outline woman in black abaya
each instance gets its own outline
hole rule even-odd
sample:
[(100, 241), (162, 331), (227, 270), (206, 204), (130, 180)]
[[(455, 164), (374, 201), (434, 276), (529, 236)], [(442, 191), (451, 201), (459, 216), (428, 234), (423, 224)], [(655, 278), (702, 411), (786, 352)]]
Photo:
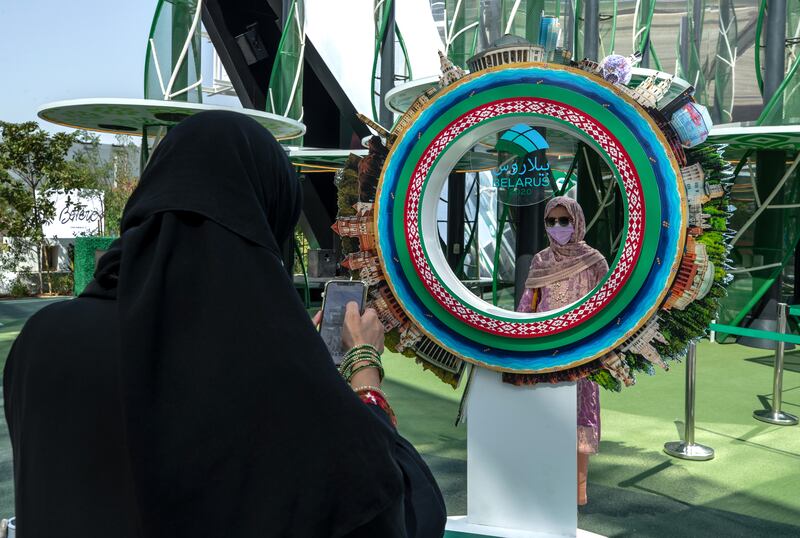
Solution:
[[(145, 537), (216, 536), (234, 537), (441, 536), (445, 515), (442, 497), (426, 465), (412, 447), (398, 435), (382, 408), (362, 403), (337, 372), (282, 265), (279, 247), (292, 233), (302, 205), (300, 186), (279, 143), (253, 120), (233, 112), (206, 112), (182, 121), (160, 143), (124, 211), (121, 236), (100, 261), (94, 280), (79, 298), (47, 307), (29, 320), (10, 352), (4, 374), (5, 406), (13, 447), (18, 537)], [(349, 316), (348, 340), (355, 344), (383, 338), (373, 313)]]

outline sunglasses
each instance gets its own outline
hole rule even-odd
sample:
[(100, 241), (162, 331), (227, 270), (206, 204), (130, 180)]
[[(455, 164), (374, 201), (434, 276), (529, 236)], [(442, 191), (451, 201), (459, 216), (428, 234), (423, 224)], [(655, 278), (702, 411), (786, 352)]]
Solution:
[(568, 226), (572, 221), (572, 219), (568, 217), (559, 217), (557, 218), (553, 217), (545, 218), (545, 223), (546, 227), (553, 227), (557, 225), (563, 227)]

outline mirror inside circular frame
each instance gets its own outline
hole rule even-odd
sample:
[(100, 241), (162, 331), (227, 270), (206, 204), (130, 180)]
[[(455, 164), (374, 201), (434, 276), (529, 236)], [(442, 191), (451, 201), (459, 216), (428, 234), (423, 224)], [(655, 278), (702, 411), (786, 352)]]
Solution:
[[(624, 201), (617, 181), (606, 162), (594, 149), (571, 134), (550, 124), (543, 126), (531, 121), (523, 121), (481, 136), (480, 140), (464, 152), (449, 172), (439, 194), (436, 216), (439, 247), (448, 267), (436, 267), (437, 271), (449, 271), (474, 295), (490, 305), (509, 311), (526, 311), (526, 304), (520, 309), (533, 256), (547, 247), (555, 240), (562, 240), (575, 225), (568, 211), (562, 206), (555, 206), (546, 216), (545, 207), (554, 196), (566, 196), (577, 201), (583, 210), (586, 230), (585, 242), (600, 252), (610, 265), (619, 250), (624, 224)], [(544, 313), (549, 310), (534, 306), (532, 312)], [(581, 301), (585, 294), (571, 302)]]

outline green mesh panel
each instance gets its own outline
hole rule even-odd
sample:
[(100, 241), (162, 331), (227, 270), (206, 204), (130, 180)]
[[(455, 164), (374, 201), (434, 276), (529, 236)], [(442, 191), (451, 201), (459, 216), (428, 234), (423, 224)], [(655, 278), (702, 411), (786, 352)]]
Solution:
[(615, 53), (616, 39), (617, 12), (618, 4), (617, 0), (600, 0), (599, 10), (599, 43), (598, 48), (599, 56), (598, 60), (610, 54)]
[(478, 40), (479, 0), (445, 0), (445, 40), (446, 54), (455, 65), (463, 68), (467, 67), (466, 61), (476, 53)]
[[(375, 31), (374, 54), (373, 58), (371, 84), (372, 94), (372, 119), (379, 122), (378, 109), (381, 92), (380, 87), (379, 69), (384, 37), (388, 27), (389, 16), (394, 0), (374, 0), (373, 18)], [(401, 68), (406, 72), (398, 74), (398, 66), (395, 65), (394, 79), (413, 79), (413, 74), (410, 61), (403, 36), (399, 27), (395, 23), (395, 34), (391, 39), (396, 39), (400, 46), (404, 61)]]
[[(268, 112), (284, 116), (301, 121), (303, 116), (303, 73), (305, 38), (304, 27), (304, 0), (292, 0), (286, 19), (270, 77), (266, 107)], [(302, 136), (287, 142), (293, 145), (302, 145)]]
[[(783, 296), (790, 295), (794, 279), (792, 259), (800, 234), (800, 180), (796, 168), (779, 188), (775, 188), (782, 177), (757, 177), (758, 153), (750, 155), (734, 183), (731, 200), (736, 209), (730, 224), (736, 235), (730, 256), (734, 280), (728, 290), (728, 295), (721, 302), (720, 319), (722, 323), (736, 325), (744, 319), (769, 289), (779, 276), (783, 275)], [(766, 159), (776, 159), (775, 153), (760, 154)], [(794, 159), (786, 162), (787, 172)], [(772, 201), (765, 203), (771, 195)]]
[(716, 57), (713, 81), (714, 88), (713, 99), (713, 105), (709, 108), (713, 119), (716, 123), (729, 123), (733, 121), (734, 91), (735, 71), (738, 49), (738, 27), (736, 13), (732, 0), (721, 1), (719, 7), (719, 29), (716, 46)]
[[(656, 2), (655, 0), (636, 0), (634, 7), (634, 12), (632, 34), (632, 51), (643, 51), (647, 40), (651, 38), (650, 33)], [(653, 65), (657, 69), (661, 69), (651, 40), (650, 49), (650, 53)]]
[[(200, 46), (200, 24), (193, 25), (198, 8), (196, 0), (159, 0), (151, 27), (146, 50), (144, 85), (144, 97), (150, 99), (168, 99), (181, 101), (202, 102), (202, 89), (198, 85), (187, 91), (181, 91), (191, 87), (201, 79)], [(188, 38), (189, 44), (184, 54), (183, 51)]]
[[(687, 28), (689, 45), (686, 54), (686, 66), (678, 60), (676, 67), (676, 74), (687, 81), (695, 87), (695, 99), (704, 104), (708, 102), (705, 94), (706, 78), (701, 61), (701, 51), (703, 47), (703, 34), (709, 34), (703, 31), (705, 0), (687, 0), (687, 15), (688, 23)], [(695, 7), (699, 7), (699, 16), (695, 18)], [(696, 38), (698, 31), (700, 35), (700, 44)], [(680, 35), (678, 44), (680, 48)], [(679, 52), (677, 58), (681, 57)]]

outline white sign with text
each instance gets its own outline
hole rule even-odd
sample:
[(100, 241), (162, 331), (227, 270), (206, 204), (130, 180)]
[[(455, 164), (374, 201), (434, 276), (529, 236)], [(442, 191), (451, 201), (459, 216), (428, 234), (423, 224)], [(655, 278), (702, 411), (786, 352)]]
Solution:
[(55, 217), (52, 222), (44, 226), (45, 237), (67, 238), (95, 234), (101, 230), (103, 210), (103, 193), (98, 191), (83, 191), (83, 196), (77, 191), (70, 191), (65, 194), (52, 195), (52, 199), (55, 205)]

